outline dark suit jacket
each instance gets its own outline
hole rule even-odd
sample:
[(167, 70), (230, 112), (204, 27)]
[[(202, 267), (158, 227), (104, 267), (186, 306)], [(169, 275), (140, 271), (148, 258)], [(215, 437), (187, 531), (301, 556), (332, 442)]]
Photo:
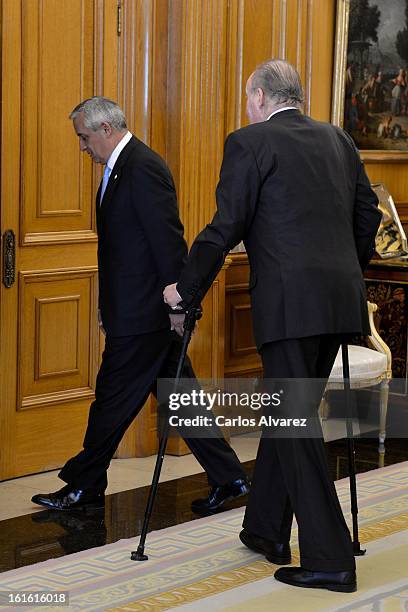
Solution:
[(187, 265), (176, 286), (185, 303), (200, 299), (218, 271), (226, 253), (243, 238), (250, 264), (250, 287), (255, 338), (258, 348), (266, 342), (331, 333), (369, 333), (365, 288), (362, 273), (373, 253), (373, 243), (381, 217), (377, 208), (378, 200), (371, 188), (357, 151), (351, 139), (344, 131), (329, 124), (317, 122), (295, 110), (287, 110), (272, 116), (269, 121), (250, 125), (233, 133), (227, 138), (217, 192), (217, 212), (212, 221), (199, 235), (192, 246)]
[(137, 335), (169, 327), (169, 316), (163, 301), (162, 291), (167, 284), (177, 282), (187, 255), (187, 247), (183, 237), (183, 227), (179, 218), (175, 189), (172, 177), (164, 161), (152, 150), (133, 136), (119, 156), (111, 173), (101, 206), (99, 206), (100, 188), (97, 195), (98, 259), (99, 271), (99, 303), (104, 327), (107, 333), (114, 336)]

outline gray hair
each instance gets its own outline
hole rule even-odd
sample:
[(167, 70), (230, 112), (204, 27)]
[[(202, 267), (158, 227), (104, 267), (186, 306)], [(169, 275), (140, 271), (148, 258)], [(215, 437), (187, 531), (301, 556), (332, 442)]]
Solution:
[(68, 117), (73, 121), (79, 113), (83, 112), (84, 116), (84, 126), (95, 131), (100, 127), (102, 123), (106, 123), (116, 130), (122, 131), (127, 128), (126, 118), (122, 110), (117, 103), (107, 98), (100, 96), (95, 96), (85, 100), (76, 106)]
[(303, 90), (300, 77), (297, 71), (291, 64), (284, 60), (278, 59), (271, 59), (257, 66), (254, 72), (251, 84), (251, 90), (254, 91), (259, 88), (262, 89), (267, 99), (271, 100), (276, 105), (288, 105), (301, 107), (304, 101)]

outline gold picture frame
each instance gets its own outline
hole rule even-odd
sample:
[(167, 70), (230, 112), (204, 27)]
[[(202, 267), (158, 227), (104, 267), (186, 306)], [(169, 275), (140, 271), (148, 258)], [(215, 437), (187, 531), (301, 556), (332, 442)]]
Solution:
[[(355, 132), (351, 132), (345, 125), (345, 106), (350, 103), (349, 98), (346, 103), (346, 74), (348, 79), (348, 59), (350, 55), (349, 44), (349, 29), (350, 13), (354, 0), (337, 0), (335, 43), (333, 71), (332, 104), (331, 120), (333, 124), (343, 128), (352, 133), (363, 160), (372, 163), (408, 163), (408, 128), (403, 130), (403, 142), (398, 142), (398, 147), (406, 146), (406, 150), (399, 148), (393, 149), (392, 138), (387, 136), (387, 148), (371, 148), (362, 146), (364, 139), (363, 135), (360, 142)], [(405, 9), (405, 0), (387, 0), (391, 2), (404, 2)], [(380, 132), (381, 123), (377, 130), (377, 137)], [(395, 120), (396, 129), (401, 127)], [(371, 141), (376, 139), (371, 135)], [(367, 49), (370, 43), (366, 43)], [(391, 86), (387, 82), (388, 89)], [(370, 115), (368, 110), (366, 116)], [(392, 113), (387, 110), (388, 115)]]

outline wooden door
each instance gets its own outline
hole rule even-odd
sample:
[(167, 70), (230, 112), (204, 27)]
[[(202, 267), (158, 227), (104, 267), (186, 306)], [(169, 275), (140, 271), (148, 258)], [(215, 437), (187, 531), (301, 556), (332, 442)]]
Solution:
[[(51, 469), (62, 465), (69, 456), (80, 449), (90, 402), (93, 398), (100, 343), (96, 317), (97, 292), (96, 241), (94, 197), (101, 176), (88, 157), (81, 154), (68, 114), (78, 102), (97, 93), (113, 97), (117, 94), (118, 71), (117, 0), (3, 0), (1, 4), (2, 41), (1, 174), (1, 191), (2, 277), (0, 299), (0, 399), (0, 479)], [(15, 250), (15, 280), (13, 281), (13, 233)]]

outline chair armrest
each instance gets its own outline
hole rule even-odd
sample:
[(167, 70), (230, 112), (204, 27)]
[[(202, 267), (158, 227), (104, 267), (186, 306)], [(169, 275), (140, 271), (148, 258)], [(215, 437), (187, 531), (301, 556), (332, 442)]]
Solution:
[(369, 342), (375, 350), (386, 355), (387, 359), (387, 378), (392, 378), (392, 357), (391, 352), (388, 346), (379, 334), (375, 326), (374, 319), (374, 312), (378, 311), (378, 307), (375, 303), (367, 302), (371, 335), (367, 338)]

